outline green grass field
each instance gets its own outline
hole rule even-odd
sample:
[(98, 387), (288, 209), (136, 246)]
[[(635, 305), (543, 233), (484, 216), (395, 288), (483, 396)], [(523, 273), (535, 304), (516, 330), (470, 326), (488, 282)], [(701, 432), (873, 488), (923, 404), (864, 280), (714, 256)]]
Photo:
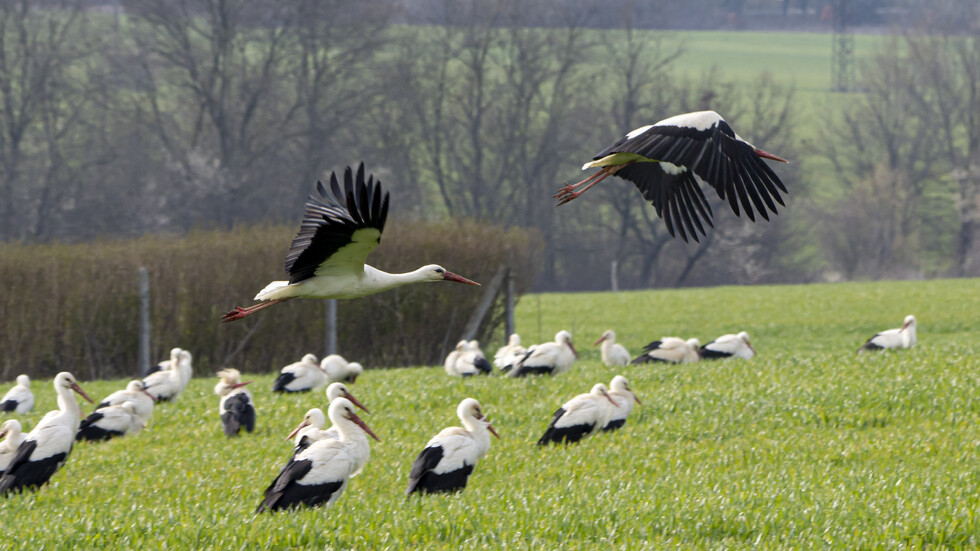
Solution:
[[(258, 515), (252, 512), (291, 449), (283, 439), (311, 406), (325, 407), (323, 394), (280, 396), (270, 393), (271, 375), (254, 377), (259, 419), (256, 433), (232, 440), (222, 436), (211, 377), (198, 377), (176, 403), (159, 405), (144, 434), (106, 443), (77, 445), (64, 468), (38, 493), (0, 499), (1, 536), (6, 548), (357, 548), (361, 549), (588, 548), (877, 548), (974, 547), (980, 544), (977, 491), (980, 486), (980, 364), (975, 327), (980, 309), (980, 280), (697, 289), (670, 291), (527, 296), (520, 302), (517, 323), (526, 343), (549, 338), (559, 329), (571, 329), (582, 355), (569, 374), (515, 381), (498, 376), (459, 381), (443, 375), (442, 367), (368, 371), (351, 389), (374, 413), (363, 417), (383, 441), (373, 445), (371, 461), (334, 508)], [(591, 342), (609, 327), (634, 354), (649, 340), (670, 334), (707, 340), (723, 333), (747, 329), (759, 354), (756, 359), (676, 366), (631, 366), (622, 370), (642, 401), (622, 431), (592, 437), (578, 445), (540, 449), (534, 443), (561, 402), (615, 375), (601, 364)], [(455, 420), (455, 405), (467, 395), (480, 399), (501, 434), (461, 495), (406, 499), (403, 495), (411, 462), (429, 437)], [(919, 319), (918, 347), (898, 353), (858, 355), (853, 351), (875, 331), (899, 325), (908, 312)], [(34, 382), (38, 404), (25, 423), (30, 426), (55, 404), (49, 381)], [(123, 381), (91, 381), (82, 385), (96, 400), (122, 385)]]

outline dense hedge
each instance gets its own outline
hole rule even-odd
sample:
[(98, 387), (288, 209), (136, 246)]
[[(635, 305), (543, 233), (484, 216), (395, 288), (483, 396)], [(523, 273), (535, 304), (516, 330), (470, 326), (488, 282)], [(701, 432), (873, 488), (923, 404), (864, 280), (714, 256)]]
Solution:
[[(0, 379), (9, 380), (21, 372), (44, 377), (66, 369), (88, 379), (136, 375), (138, 348), (138, 270), (142, 266), (149, 270), (151, 303), (151, 361), (162, 360), (174, 345), (193, 351), (198, 374), (230, 365), (251, 373), (274, 370), (310, 352), (322, 355), (325, 341), (324, 300), (294, 300), (230, 324), (219, 323), (220, 315), (237, 305), (249, 305), (254, 294), (272, 279), (284, 279), (283, 260), (295, 228), (279, 226), (242, 227), (231, 231), (199, 231), (180, 238), (159, 236), (73, 245), (40, 245), (0, 244), (0, 282), (5, 292), (0, 296)], [(338, 352), (368, 368), (441, 363), (445, 343), (455, 344), (484, 289), (441, 282), (416, 285), (360, 299), (339, 301)], [(536, 270), (542, 240), (525, 230), (494, 227), (470, 221), (431, 224), (390, 221), (380, 248), (369, 257), (370, 264), (387, 271), (407, 271), (432, 262), (486, 284), (503, 264), (512, 265), (518, 294), (528, 288)], [(502, 297), (479, 331), (483, 340), (500, 329)]]

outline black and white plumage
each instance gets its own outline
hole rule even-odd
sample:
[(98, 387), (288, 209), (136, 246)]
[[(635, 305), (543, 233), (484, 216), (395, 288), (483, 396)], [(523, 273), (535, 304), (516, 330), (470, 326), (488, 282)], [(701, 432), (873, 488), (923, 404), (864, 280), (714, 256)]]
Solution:
[(705, 360), (714, 359), (737, 358), (750, 359), (755, 356), (755, 351), (750, 341), (749, 334), (743, 331), (736, 334), (726, 334), (708, 343), (701, 347), (701, 358)]
[(500, 369), (505, 373), (511, 370), (515, 362), (526, 352), (526, 348), (521, 345), (521, 338), (517, 333), (513, 333), (508, 338), (507, 344), (497, 350), (494, 356), (494, 365)]
[(19, 414), (26, 414), (32, 410), (34, 403), (34, 396), (30, 389), (30, 379), (26, 374), (17, 375), (16, 381), (16, 385), (7, 392), (0, 401), (0, 411), (5, 412), (13, 412)]
[(623, 427), (635, 404), (641, 404), (640, 400), (635, 394), (630, 387), (627, 379), (621, 375), (617, 375), (612, 379), (609, 389), (609, 394), (616, 404), (613, 408), (609, 419), (602, 429), (604, 431), (610, 431)]
[(737, 217), (742, 210), (751, 221), (755, 221), (754, 208), (762, 218), (769, 220), (769, 212), (777, 213), (776, 203), (785, 206), (779, 191), (788, 193), (784, 185), (763, 159), (788, 162), (782, 158), (757, 148), (743, 139), (715, 111), (702, 111), (678, 115), (634, 130), (597, 154), (582, 169), (600, 167), (600, 171), (574, 185), (567, 185), (556, 194), (560, 205), (573, 200), (600, 181), (613, 174), (634, 183), (645, 199), (651, 202), (672, 236), (678, 231), (683, 240), (699, 240), (698, 233), (705, 235), (704, 223), (711, 226), (713, 214), (699, 184), (706, 183), (714, 188), (720, 198), (726, 198)]
[(916, 327), (917, 323), (914, 315), (909, 315), (905, 317), (903, 324), (900, 328), (883, 331), (870, 338), (858, 351), (877, 351), (889, 349), (905, 349), (913, 347), (916, 343)]
[(277, 392), (306, 392), (319, 389), (326, 385), (328, 381), (327, 375), (321, 367), (315, 355), (311, 354), (306, 354), (298, 361), (281, 368), (279, 375), (273, 384), (272, 391)]
[(538, 445), (546, 445), (551, 442), (558, 443), (574, 443), (598, 431), (607, 425), (612, 415), (614, 407), (619, 405), (611, 396), (605, 384), (600, 383), (593, 386), (590, 392), (576, 396), (561, 406), (555, 413), (544, 434), (538, 441)]
[(257, 512), (286, 509), (303, 506), (331, 505), (343, 493), (351, 476), (357, 469), (360, 451), (350, 438), (359, 430), (380, 441), (367, 425), (354, 413), (354, 405), (347, 399), (341, 398), (332, 402), (328, 409), (328, 416), (340, 435), (339, 439), (327, 439), (316, 442), (291, 458), (265, 492), (263, 502), (257, 507)]
[[(295, 439), (294, 455), (307, 447), (314, 442), (325, 439), (339, 439), (339, 433), (335, 426), (325, 430), (326, 416), (320, 408), (312, 408), (305, 413), (303, 421), (286, 437), (287, 440)], [(348, 400), (357, 407), (370, 414), (370, 412), (349, 390), (344, 383), (336, 382), (329, 385), (326, 390), (328, 404), (338, 399), (343, 398)], [(370, 451), (366, 437), (362, 432), (356, 432), (350, 437), (354, 440), (363, 439), (362, 445), (368, 446), (367, 451), (362, 451), (361, 455), (365, 464), (369, 457)], [(352, 477), (360, 471), (359, 467)]]
[(22, 427), (19, 421), (15, 419), (11, 419), (4, 422), (0, 427), (0, 438), (4, 438), (0, 443), (0, 476), (2, 476), (8, 465), (15, 455), (21, 443), (26, 439), (26, 435), (22, 433)]
[(513, 367), (508, 373), (508, 377), (521, 377), (533, 374), (548, 374), (552, 375), (562, 373), (568, 370), (574, 362), (578, 355), (573, 345), (571, 334), (564, 330), (557, 333), (553, 342), (544, 343), (531, 346), (516, 362)]
[(154, 372), (146, 376), (143, 380), (144, 390), (158, 401), (171, 401), (176, 399), (183, 391), (185, 386), (182, 374), (180, 370), (171, 368), (164, 370)]
[(410, 273), (390, 274), (365, 264), (366, 256), (378, 246), (388, 213), (389, 194), (382, 191), (380, 182), (370, 175), (365, 179), (363, 162), (355, 174), (349, 166), (345, 169), (343, 190), (334, 172), (330, 176), (330, 194), (321, 183), (317, 183), (318, 196), (311, 195), (306, 202), (303, 221), (286, 257), (285, 270), (290, 276), (288, 281), (273, 281), (257, 294), (254, 300), (265, 301), (247, 308), (237, 307), (222, 317), (225, 322), (241, 319), (259, 310), (293, 298), (356, 298), (412, 283), (447, 280), (474, 285), (479, 284), (452, 273), (437, 265), (426, 265)]
[(624, 367), (629, 365), (631, 357), (627, 349), (616, 341), (615, 333), (611, 330), (606, 330), (603, 334), (593, 345), (601, 345), (601, 356), (603, 363), (606, 367)]
[(340, 355), (336, 354), (331, 354), (324, 358), (320, 364), (320, 368), (325, 372), (329, 383), (338, 382), (355, 383), (357, 378), (363, 373), (364, 368), (359, 362), (349, 362)]
[(649, 343), (644, 349), (643, 353), (630, 363), (635, 364), (653, 362), (676, 363), (692, 363), (700, 360), (700, 342), (695, 338), (685, 340), (674, 337), (665, 337), (660, 340)]
[(485, 357), (476, 340), (462, 340), (457, 345), (456, 349), (448, 355), (444, 365), (447, 374), (454, 376), (460, 376), (465, 377), (482, 374), (490, 374), (492, 370), (492, 365)]
[(179, 365), (179, 355), (182, 349), (177, 347), (171, 349), (170, 354), (170, 359), (159, 362), (155, 366), (151, 366), (148, 372), (143, 375), (146, 376), (156, 372), (172, 369)]
[(255, 426), (256, 414), (254, 402), (249, 391), (244, 387), (253, 381), (242, 382), (240, 372), (233, 368), (224, 368), (218, 372), (219, 381), (214, 388), (215, 394), (221, 397), (218, 410), (222, 422), (223, 430), (226, 436), (237, 436), (243, 428), (248, 432), (252, 432)]
[(80, 425), (75, 437), (76, 441), (100, 441), (139, 433), (145, 427), (145, 423), (137, 412), (137, 405), (129, 400), (120, 404), (112, 405), (97, 409), (79, 423)]
[(154, 396), (145, 390), (144, 383), (140, 380), (133, 380), (128, 383), (125, 389), (113, 392), (96, 406), (96, 411), (111, 406), (120, 405), (125, 402), (133, 402), (137, 414), (145, 427), (151, 417), (155, 400)]
[(450, 427), (441, 431), (428, 442), (413, 464), (406, 494), (455, 492), (463, 489), (478, 460), (482, 459), (490, 448), (490, 433), (499, 439), (499, 435), (484, 415), (480, 403), (471, 397), (462, 401), (457, 408), (457, 414), (464, 427)]
[(61, 372), (55, 377), (53, 385), (57, 395), (58, 409), (47, 413), (21, 443), (0, 480), (0, 494), (36, 489), (48, 481), (55, 472), (63, 465), (72, 449), (81, 419), (81, 410), (72, 392), (78, 393), (89, 402), (93, 402), (77, 383), (73, 375), (67, 372)]

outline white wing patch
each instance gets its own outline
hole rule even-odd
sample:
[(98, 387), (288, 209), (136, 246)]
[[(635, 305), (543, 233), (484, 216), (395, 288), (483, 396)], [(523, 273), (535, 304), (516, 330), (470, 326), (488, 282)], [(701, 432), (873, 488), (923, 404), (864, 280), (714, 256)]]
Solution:
[[(642, 134), (654, 126), (655, 125), (645, 125), (647, 126), (640, 127), (628, 133), (626, 136), (627, 139), (632, 139)], [(659, 124), (661, 123), (656, 123)]]
[(701, 111), (674, 116), (657, 122), (652, 126), (671, 126), (692, 128), (696, 130), (704, 130), (716, 125), (719, 121), (723, 120), (719, 114), (713, 111)]

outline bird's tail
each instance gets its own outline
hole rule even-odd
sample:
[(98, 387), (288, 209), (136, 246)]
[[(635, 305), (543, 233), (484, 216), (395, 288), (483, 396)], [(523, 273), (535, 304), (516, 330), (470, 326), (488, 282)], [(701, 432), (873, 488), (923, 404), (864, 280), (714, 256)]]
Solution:
[(289, 285), (289, 281), (274, 281), (269, 284), (254, 297), (254, 300), (260, 301), (265, 300), (269, 300), (282, 297), (272, 296), (277, 291)]

